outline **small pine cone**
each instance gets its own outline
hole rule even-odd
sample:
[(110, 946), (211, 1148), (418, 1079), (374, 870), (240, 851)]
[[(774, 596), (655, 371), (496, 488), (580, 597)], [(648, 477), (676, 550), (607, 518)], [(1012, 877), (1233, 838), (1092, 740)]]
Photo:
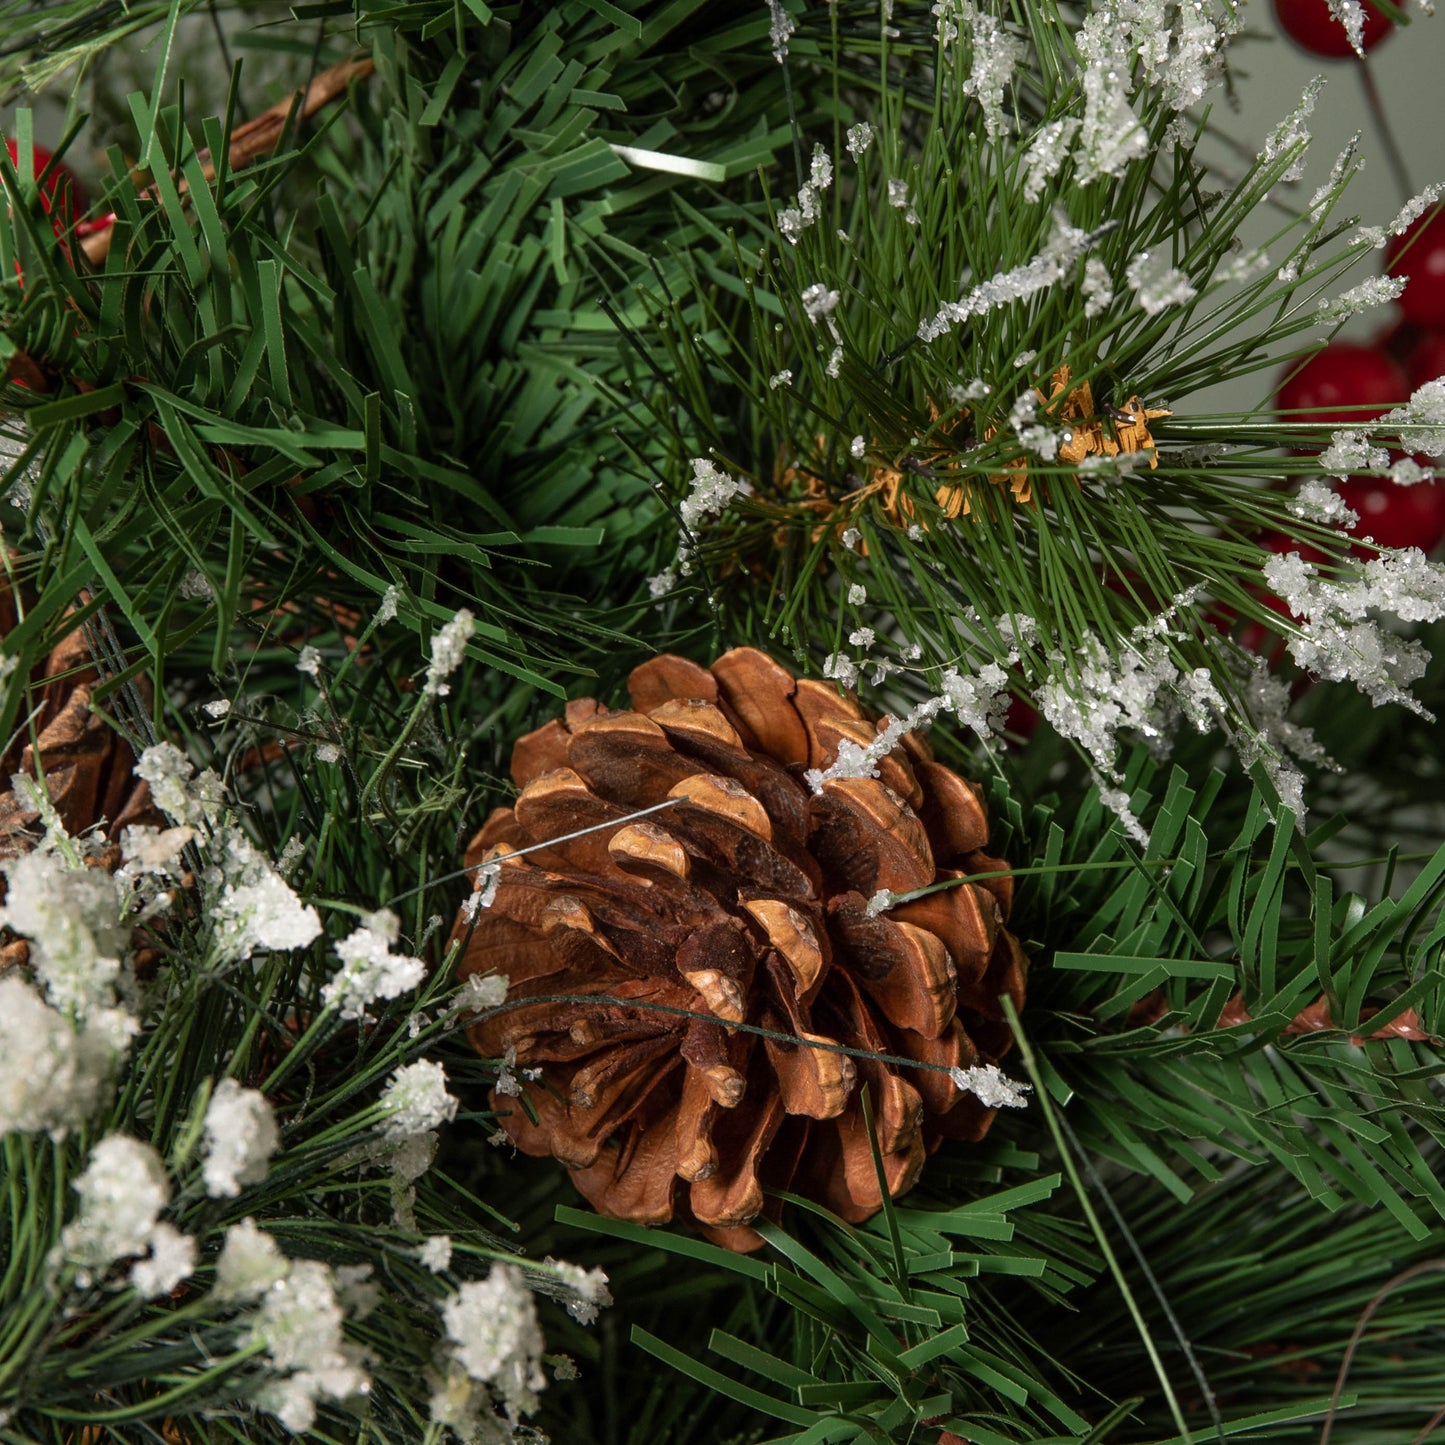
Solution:
[[(128, 744), (105, 719), (91, 710), (91, 694), (99, 678), (82, 627), (69, 633), (31, 674), (34, 743), (17, 741), (0, 759), (0, 860), (16, 857), (33, 846), (41, 819), (36, 811), (10, 784), (16, 772), (34, 778), (42, 771), (46, 790), (66, 831), (75, 836), (102, 825), (108, 845), (89, 860), (111, 870), (120, 864), (119, 838), (125, 826), (142, 823), (165, 827), (165, 820), (153, 806), (147, 784), (133, 777), (134, 756)], [(0, 970), (28, 959), (28, 944), (12, 937), (0, 943)], [(15, 622), (12, 600), (7, 589), (0, 591), (0, 636), (8, 632)], [(0, 875), (0, 902), (6, 885)]]
[[(959, 1068), (996, 1061), (1011, 1045), (1000, 996), (1022, 1004), (1028, 962), (1004, 924), (1012, 897), (1011, 877), (959, 885), (870, 917), (869, 898), (1007, 868), (984, 852), (988, 822), (976, 788), (934, 760), (926, 744), (912, 735), (879, 763), (879, 777), (831, 779), (813, 796), (802, 773), (831, 765), (842, 740), (868, 745), (881, 727), (824, 683), (795, 678), (761, 651), (730, 651), (709, 668), (666, 654), (641, 665), (630, 677), (633, 711), (612, 712), (587, 699), (516, 743), (511, 772), (521, 791), (514, 807), (494, 811), (468, 849), (468, 866), (500, 858), (493, 903), (457, 921), (462, 976), (494, 971), (510, 978), (509, 1007), (472, 1025), (471, 1040), (485, 1057), (515, 1057), (523, 1098), (493, 1092), (504, 1129), (525, 1153), (558, 1157), (588, 1200), (605, 1215), (654, 1225), (681, 1215), (730, 1248), (749, 1249), (761, 1241), (748, 1225), (764, 1208), (764, 1189), (793, 1189), (857, 1223), (883, 1204), (859, 1094), (867, 1083), (888, 1191), (901, 1195), (943, 1138), (981, 1139), (994, 1113), (938, 1069), (909, 1069), (812, 1046), (831, 1044)], [(674, 797), (682, 803), (635, 822), (626, 816)], [(732, 1027), (740, 1022), (807, 1043), (781, 1042)], [(608, 822), (618, 825), (568, 841), (562, 835)]]

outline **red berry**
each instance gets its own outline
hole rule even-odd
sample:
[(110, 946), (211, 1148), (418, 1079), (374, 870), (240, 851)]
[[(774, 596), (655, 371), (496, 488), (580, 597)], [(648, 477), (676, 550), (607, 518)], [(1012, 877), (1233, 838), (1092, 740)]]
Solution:
[(1404, 366), (1408, 355), (1421, 336), (1420, 329), (1402, 317), (1396, 316), (1373, 337), (1369, 344), (1375, 349), (1386, 352), (1390, 357)]
[(1350, 529), (1351, 535), (1371, 538), (1380, 545), (1394, 548), (1417, 547), (1429, 555), (1445, 538), (1445, 485), (1431, 481), (1401, 487), (1385, 477), (1351, 477), (1337, 486), (1345, 503), (1359, 515), (1359, 522)]
[(1445, 331), (1424, 332), (1409, 354), (1405, 362), (1408, 382), (1413, 391), (1428, 382), (1445, 376)]
[(1390, 276), (1409, 276), (1409, 282), (1398, 301), (1407, 319), (1423, 327), (1445, 327), (1445, 213), (1436, 208), (1417, 219), (1400, 237), (1391, 237), (1385, 249), (1385, 268)]
[[(1315, 55), (1332, 58), (1352, 58), (1355, 54), (1343, 25), (1332, 15), (1327, 0), (1273, 0), (1275, 14), (1281, 28), (1299, 47)], [(1391, 20), (1364, 0), (1364, 23), (1361, 44), (1363, 50), (1368, 51), (1386, 37), (1394, 27)]]
[(77, 237), (83, 240), (107, 230), (115, 224), (117, 217), (116, 212), (109, 212), (93, 220), (84, 220), (77, 223), (75, 230)]
[[(57, 235), (68, 228), (77, 214), (84, 211), (86, 204), (83, 190), (73, 172), (62, 161), (54, 165), (41, 190), (41, 203), (48, 215), (54, 212), (53, 222)], [(52, 154), (39, 144), (32, 146), (33, 175), (38, 177), (51, 162)], [(7, 139), (7, 147), (12, 165), (19, 165), (19, 148), (15, 139)]]
[(1334, 340), (1300, 367), (1285, 371), (1277, 397), (1277, 409), (1290, 414), (1285, 420), (1323, 427), (1346, 427), (1377, 419), (1383, 413), (1407, 400), (1411, 390), (1403, 369), (1384, 352), (1372, 347)]
[(1041, 719), (1039, 713), (1025, 697), (1016, 695), (1011, 698), (1005, 724), (1006, 732), (1024, 740), (1030, 739), (1037, 729)]

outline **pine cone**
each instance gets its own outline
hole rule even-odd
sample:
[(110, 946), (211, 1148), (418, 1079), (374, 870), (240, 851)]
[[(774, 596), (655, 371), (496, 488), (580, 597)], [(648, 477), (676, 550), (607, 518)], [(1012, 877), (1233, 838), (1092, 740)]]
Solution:
[[(112, 870), (120, 861), (118, 841), (125, 826), (132, 824), (166, 825), (151, 801), (148, 785), (133, 777), (134, 755), (126, 742), (104, 718), (91, 711), (91, 695), (98, 677), (82, 627), (68, 634), (31, 674), (34, 743), (17, 739), (0, 759), (0, 859), (14, 857), (30, 849), (38, 835), (39, 814), (10, 784), (14, 773), (37, 777), (37, 754), (48, 794), (66, 831), (75, 836), (102, 824), (110, 845), (91, 860)], [(0, 970), (28, 959), (28, 945), (14, 938), (0, 944)], [(15, 622), (14, 602), (8, 590), (0, 587), (0, 636), (7, 634)], [(5, 881), (0, 875), (0, 902), (4, 897)]]
[[(468, 849), (468, 866), (502, 858), (492, 905), (458, 921), (461, 975), (498, 971), (511, 979), (509, 1001), (537, 998), (474, 1023), (471, 1040), (485, 1057), (515, 1056), (525, 1100), (493, 1092), (504, 1129), (524, 1152), (562, 1160), (584, 1196), (603, 1214), (652, 1225), (688, 1217), (721, 1243), (743, 1250), (761, 1242), (748, 1223), (764, 1209), (764, 1189), (791, 1188), (856, 1223), (876, 1213), (883, 1201), (858, 1087), (867, 1083), (889, 1192), (901, 1195), (942, 1138), (981, 1139), (994, 1113), (936, 1069), (909, 1069), (737, 1030), (741, 1022), (792, 1038), (959, 1067), (995, 1061), (1011, 1044), (999, 997), (1022, 1004), (1028, 962), (1005, 925), (1012, 878), (960, 885), (870, 917), (870, 897), (1007, 868), (983, 852), (988, 822), (976, 788), (934, 760), (926, 743), (910, 736), (879, 764), (879, 778), (831, 779), (813, 796), (802, 772), (830, 766), (843, 739), (867, 746), (880, 727), (826, 684), (795, 678), (760, 651), (737, 648), (707, 668), (668, 654), (641, 665), (629, 679), (634, 711), (612, 712), (586, 699), (515, 744), (511, 772), (521, 791), (514, 808), (495, 810)], [(626, 815), (675, 797), (685, 801), (649, 818), (629, 822)], [(548, 840), (606, 822), (618, 826), (565, 842)], [(506, 855), (546, 841), (549, 846), (516, 859)]]

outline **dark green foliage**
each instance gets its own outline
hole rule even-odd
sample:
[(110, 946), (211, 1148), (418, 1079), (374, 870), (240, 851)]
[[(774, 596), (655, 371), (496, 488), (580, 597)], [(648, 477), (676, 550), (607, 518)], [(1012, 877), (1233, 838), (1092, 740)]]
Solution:
[[(58, 603), (85, 585), (125, 617), (133, 663), (157, 679), (189, 665), (222, 668), (238, 627), (256, 611), (327, 603), (364, 620), (389, 584), (402, 590), (402, 615), (421, 633), (463, 604), (480, 617), (474, 654), (504, 676), (551, 688), (621, 639), (649, 532), (663, 516), (614, 434), (628, 414), (603, 386), (624, 376), (602, 300), (675, 265), (669, 253), (738, 220), (752, 171), (789, 142), (780, 73), (764, 46), (766, 28), (724, 6), (656, 6), (630, 14), (581, 5), (550, 8), (369, 7), (353, 26), (336, 10), (297, 58), (295, 80), (362, 47), (377, 72), (258, 165), (203, 183), (200, 148), (226, 155), (239, 95), (188, 96), (185, 111), (132, 98), (135, 142), (158, 198), (139, 197), (120, 160), (97, 210), (119, 213), (105, 267), (95, 273), (54, 237), (29, 182), (6, 181), (18, 223), (2, 264), (28, 278), (4, 283), (4, 339), (45, 370), (49, 395), (12, 386), (6, 399), (26, 416), (41, 474), (11, 496), (22, 578)], [(27, 17), (57, 47), (57, 29), (94, 48), (128, 35), (102, 7), (55, 7), (50, 21)], [(32, 659), (61, 622), (47, 611), (10, 641)]]
[[(1095, 635), (1113, 645), (1187, 589), (1285, 630), (1256, 589), (1263, 529), (1327, 541), (1260, 481), (1306, 471), (1278, 449), (1329, 437), (1252, 418), (1184, 415), (1197, 388), (1264, 367), (1365, 247), (1340, 240), (1331, 209), (1283, 225), (1304, 246), (1299, 283), (1221, 281), (1233, 232), (1295, 158), (1288, 148), (1213, 199), (1188, 144), (1112, 189), (1058, 184), (1027, 202), (1013, 143), (964, 144), (978, 111), (934, 69), (931, 7), (900, 0), (886, 42), (871, 2), (804, 9), (785, 70), (770, 55), (767, 7), (709, 3), (494, 5), (468, 0), (222, 8), (301, 83), (360, 50), (377, 70), (257, 164), (204, 183), (201, 151), (224, 157), (249, 79), (177, 74), (168, 41), (207, 5), (0, 3), (0, 83), (15, 89), (102, 63), (107, 48), (155, 39), (155, 85), (130, 101), (103, 203), (119, 214), (107, 261), (93, 269), (53, 229), (32, 183), (0, 160), (12, 225), (0, 229), (0, 344), (22, 457), (7, 474), (4, 522), (26, 618), (3, 642), (17, 664), (0, 737), (28, 725), (27, 675), (58, 633), (101, 617), (108, 679), (97, 698), (139, 742), (166, 734), (205, 754), (196, 706), (222, 693), (234, 703), (217, 745), (267, 851), (308, 837), (308, 891), (334, 917), (394, 905), (409, 944), (441, 969), (463, 843), (500, 798), (510, 740), (581, 692), (618, 704), (626, 668), (662, 643), (699, 656), (746, 641), (815, 662), (865, 622), (921, 655), (877, 693), (896, 710), (932, 687), (942, 666), (1008, 654), (1001, 614), (1041, 620), (1014, 663), (1034, 683)], [(548, 1344), (577, 1358), (582, 1382), (549, 1386), (537, 1424), (562, 1445), (882, 1442), (987, 1445), (1315, 1439), (1352, 1326), (1389, 1278), (1445, 1248), (1439, 1039), (1445, 1032), (1438, 814), (1403, 809), (1440, 802), (1437, 732), (1422, 718), (1319, 687), (1300, 709), (1345, 772), (1321, 777), (1311, 829), (1301, 833), (1261, 775), (1214, 771), (1213, 742), (1178, 740), (1169, 764), (1138, 751), (1121, 765), (1147, 848), (1104, 807), (1087, 766), (1045, 728), (1025, 752), (988, 755), (995, 851), (1013, 862), (1033, 978), (1010, 1072), (1038, 1090), (979, 1146), (940, 1151), (916, 1192), (855, 1231), (794, 1200), (759, 1255), (727, 1256), (691, 1236), (614, 1224), (577, 1210), (563, 1170), (487, 1148), (489, 1066), (435, 1017), (413, 1037), (410, 999), (298, 1048), (331, 962), (324, 947), (240, 978), (208, 968), (181, 909), (153, 1015), (109, 1124), (155, 1141), (186, 1190), (174, 1216), (204, 1247), (196, 1295), (155, 1305), (109, 1290), (62, 1318), (42, 1278), (87, 1141), (5, 1140), (0, 1180), (0, 1441), (151, 1440), (171, 1416), (188, 1440), (284, 1440), (275, 1418), (235, 1405), (254, 1368), (237, 1321), (201, 1293), (231, 1211), (195, 1188), (195, 1122), (217, 1069), (273, 1087), (288, 1151), (256, 1209), (290, 1252), (377, 1268), (386, 1305), (352, 1331), (378, 1361), (368, 1415), (325, 1414), (315, 1439), (423, 1440), (440, 1284), (420, 1268), (385, 1174), (340, 1162), (388, 1070), (424, 1052), (443, 1058), (465, 1105), (440, 1164), (418, 1183), (417, 1222), (458, 1241), (459, 1277), (479, 1274), (496, 1239), (607, 1269), (618, 1302), (589, 1330), (548, 1309)], [(925, 349), (910, 338), (960, 279), (1024, 265), (1046, 243), (1060, 195), (1116, 276), (1143, 246), (1173, 247), (1202, 297), (1187, 310), (1150, 318), (1124, 298), (1090, 318), (1073, 283)], [(1066, 469), (1031, 463), (1040, 505), (1003, 503), (1011, 400), (1067, 358), (1103, 402), (1171, 400), (1159, 466), (1083, 492)], [(1334, 1440), (1359, 1445), (1407, 1441), (1445, 1400), (1440, 1292), (1429, 1275), (1389, 1296), (1353, 1363)], [(642, 584), (674, 560), (688, 459), (712, 453), (755, 485), (698, 544), (694, 576), (660, 609)], [(1063, 64), (1076, 14), (1046, 1), (1014, 9), (1049, 63), (1018, 79), (1009, 103), (1032, 123), (1078, 101)], [(478, 614), (471, 661), (444, 707), (416, 697), (428, 634), (462, 605)], [(790, 249), (774, 230), (819, 142), (839, 172), (822, 221)], [(1235, 691), (1240, 679), (1199, 608), (1169, 646)], [(895, 468), (926, 532), (849, 495), (873, 468)], [(801, 298), (819, 280), (839, 290), (840, 366)], [(950, 526), (935, 501), (938, 467), (975, 485), (975, 513)], [(843, 127), (864, 115), (880, 137), (854, 170)], [(1322, 997), (1339, 1029), (1299, 1033), (1293, 1021)], [(1410, 1009), (1429, 1038), (1368, 1039)], [(976, 413), (945, 398), (974, 377), (994, 387)], [(889, 178), (912, 185), (919, 222), (886, 201)], [(320, 687), (294, 669), (303, 643), (321, 649)], [(400, 594), (397, 626), (369, 627), (390, 586)], [(1438, 711), (1445, 698), (1439, 663), (1418, 690)], [(843, 521), (860, 528), (868, 559), (841, 543)]]

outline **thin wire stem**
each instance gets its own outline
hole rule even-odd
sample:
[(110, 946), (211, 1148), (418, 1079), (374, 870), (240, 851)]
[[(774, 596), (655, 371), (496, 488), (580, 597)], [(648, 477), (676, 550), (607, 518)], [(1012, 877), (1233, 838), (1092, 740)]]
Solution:
[(624, 998), (603, 994), (543, 994), (515, 999), (478, 1013), (478, 1019), (490, 1018), (513, 1009), (534, 1004), (569, 1004), (589, 1006), (603, 1005), (656, 1013), (714, 1024), (722, 1023), (727, 1029), (743, 1032), (775, 1042), (844, 1055), (862, 1060), (948, 1074), (952, 1073), (951, 1066), (853, 1047), (814, 1037), (806, 1038), (787, 1032), (729, 1020), (722, 1020), (714, 1013), (665, 1005), (646, 1000)]
[(1066, 1119), (1061, 1114), (1058, 1122), (1071, 1147), (1078, 1155), (1091, 1186), (1099, 1195), (1145, 1278), (1179, 1345), (1204, 1399), (1218, 1438), (1223, 1442), (1226, 1438), (1225, 1424), (1218, 1408), (1215, 1394), (1193, 1348), (1160, 1283), (1137, 1240), (1089, 1157)]
[(1338, 1371), (1328, 1411), (1323, 1422), (1319, 1445), (1329, 1445), (1347, 1378), (1360, 1343), (1371, 1320), (1390, 1295), (1405, 1284), (1428, 1273), (1445, 1273), (1445, 1260), (1437, 1259), (1421, 1262), (1397, 1274), (1385, 1283), (1365, 1307), (1351, 1335)]
[(1402, 204), (1417, 193), (1411, 182), (1407, 165), (1384, 106), (1370, 66), (1368, 58), (1360, 60), (1356, 67), (1370, 115), (1401, 196)]
[(1096, 1242), (1129, 1312), (1165, 1396), (1167, 1404), (1183, 1445), (1192, 1445), (1193, 1440), (1174, 1390), (1147, 1325), (1090, 1200), (1074, 1160), (1074, 1152), (1068, 1146), (1032, 1051), (1011, 1000), (1005, 997), (1002, 1002), (1026, 1069), (1036, 1086), (1036, 1093), (1048, 1127), (1054, 1139), (1063, 1165)]

